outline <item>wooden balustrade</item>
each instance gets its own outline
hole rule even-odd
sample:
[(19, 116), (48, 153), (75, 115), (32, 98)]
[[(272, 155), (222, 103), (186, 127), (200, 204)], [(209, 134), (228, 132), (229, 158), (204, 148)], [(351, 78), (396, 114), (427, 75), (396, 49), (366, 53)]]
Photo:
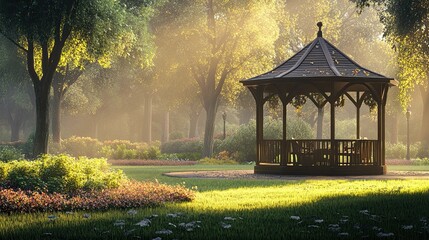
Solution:
[(381, 155), (379, 151), (379, 141), (375, 140), (288, 140), (263, 140), (260, 145), (260, 154), (258, 164), (267, 164), (287, 166), (328, 166), (332, 167), (353, 166), (381, 166)]

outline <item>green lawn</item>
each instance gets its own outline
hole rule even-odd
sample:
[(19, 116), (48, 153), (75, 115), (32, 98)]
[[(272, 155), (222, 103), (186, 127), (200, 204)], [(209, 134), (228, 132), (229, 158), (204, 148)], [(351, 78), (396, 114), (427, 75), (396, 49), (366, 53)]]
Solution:
[[(306, 181), (260, 180), (190, 179), (174, 178), (163, 176), (162, 172), (229, 169), (252, 169), (253, 166), (244, 165), (234, 166), (205, 166), (197, 165), (176, 167), (129, 166), (119, 167), (131, 178), (139, 180), (149, 180), (172, 184), (183, 184), (188, 187), (197, 187), (198, 191), (194, 202), (175, 204), (167, 204), (162, 207), (138, 209), (136, 215), (127, 214), (127, 210), (119, 210), (90, 213), (92, 218), (83, 218), (84, 211), (72, 214), (54, 213), (57, 219), (53, 221), (48, 220), (48, 214), (26, 214), (0, 215), (0, 239), (153, 239), (157, 237), (164, 239), (330, 239), (345, 238), (352, 239), (371, 238), (378, 239), (377, 235), (393, 233), (392, 239), (429, 239), (429, 180), (317, 180)], [(429, 170), (429, 166), (390, 166), (391, 170)], [(154, 214), (159, 216), (151, 219), (150, 227), (141, 227), (134, 224)], [(157, 232), (164, 229), (173, 231), (168, 235)], [(183, 228), (179, 223), (190, 223)], [(291, 219), (291, 216), (299, 217), (299, 220)], [(176, 216), (168, 213), (182, 213)], [(349, 237), (342, 237), (340, 233)]]

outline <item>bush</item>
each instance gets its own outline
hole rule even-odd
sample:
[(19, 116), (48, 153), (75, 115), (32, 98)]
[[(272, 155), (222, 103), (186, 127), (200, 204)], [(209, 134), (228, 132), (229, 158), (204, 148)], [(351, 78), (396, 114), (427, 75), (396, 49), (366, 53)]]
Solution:
[(164, 153), (202, 153), (203, 143), (200, 139), (196, 138), (188, 139), (190, 138), (183, 138), (185, 139), (180, 139), (167, 142), (162, 144), (161, 147), (161, 152)]
[(73, 136), (67, 139), (66, 139), (61, 142), (64, 153), (66, 153), (71, 155), (75, 157), (83, 156), (90, 157), (100, 157), (100, 153), (103, 145), (101, 142), (96, 139), (93, 139), (89, 137), (79, 137)]
[(69, 156), (63, 155), (53, 156), (49, 155), (45, 155), (33, 161), (14, 161), (7, 163), (0, 164), (0, 179), (3, 179), (2, 187), (7, 188), (37, 191), (43, 191), (63, 193), (72, 193), (81, 190), (98, 190), (118, 187), (126, 178), (121, 170), (111, 171), (106, 159), (90, 159), (83, 157), (77, 159)]
[[(234, 159), (240, 162), (256, 161), (256, 122), (253, 120), (247, 124), (241, 125), (235, 133), (225, 139), (220, 145), (217, 150), (218, 152), (225, 151), (229, 152)], [(287, 136), (299, 139), (306, 139), (311, 138), (312, 134), (311, 127), (306, 123), (299, 119), (294, 120), (289, 120), (287, 126)], [(264, 120), (264, 139), (282, 139), (282, 121), (269, 118)]]
[[(406, 158), (406, 154), (407, 148), (406, 144), (400, 143), (393, 144), (391, 143), (386, 142), (385, 149), (386, 149), (385, 154), (386, 159), (404, 159)], [(419, 143), (415, 143), (410, 146), (410, 158), (414, 159), (415, 158), (417, 157), (418, 151), (420, 145)]]
[(19, 160), (24, 158), (24, 154), (17, 148), (12, 146), (4, 145), (2, 146), (0, 146), (0, 161), (4, 161), (5, 162), (13, 160)]

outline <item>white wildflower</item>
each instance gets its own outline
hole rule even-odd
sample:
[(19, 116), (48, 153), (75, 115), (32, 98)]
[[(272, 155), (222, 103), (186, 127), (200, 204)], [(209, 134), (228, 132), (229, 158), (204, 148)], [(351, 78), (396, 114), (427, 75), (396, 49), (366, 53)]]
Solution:
[(340, 232), (342, 233), (338, 233), (337, 236), (340, 237), (348, 237), (349, 235), (349, 233), (345, 232)]
[(176, 228), (178, 227), (176, 225), (172, 223), (168, 223), (168, 225), (173, 227)]
[(151, 239), (153, 240), (162, 240), (162, 238), (160, 237), (156, 237), (156, 238)]
[(171, 230), (167, 229), (163, 229), (155, 232), (156, 234), (160, 234), (169, 235), (173, 233)]
[(165, 216), (169, 217), (176, 218), (180, 216), (182, 214), (180, 213), (170, 213)]
[(91, 218), (91, 215), (87, 213), (85, 213), (84, 215), (83, 213), (83, 218), (87, 219)]
[(225, 220), (235, 221), (236, 219), (237, 218), (229, 217), (224, 217), (224, 221)]
[(137, 210), (133, 209), (129, 209), (131, 210), (127, 211), (127, 214), (130, 215), (136, 215), (137, 214)]
[(49, 215), (48, 217), (49, 221), (55, 221), (58, 217), (55, 215)]
[(329, 224), (328, 226), (328, 230), (332, 231), (333, 232), (339, 232), (341, 230), (341, 226), (340, 228), (339, 224)]
[(369, 210), (360, 210), (359, 213), (367, 215), (369, 215)]
[(341, 224), (344, 224), (348, 222), (350, 220), (346, 219), (341, 219), (339, 220)]
[(115, 221), (113, 225), (116, 226), (122, 227), (125, 226), (125, 221), (123, 220), (119, 220)]
[(308, 228), (320, 228), (320, 226), (316, 225), (308, 225)]
[(372, 230), (379, 232), (382, 230), (382, 229), (376, 226), (374, 226), (373, 228), (372, 226)]
[(140, 226), (141, 227), (145, 227), (150, 226), (151, 222), (149, 219), (143, 219), (143, 220), (135, 224), (136, 225)]
[(413, 225), (402, 225), (401, 228), (405, 230), (409, 230), (413, 229)]
[(322, 219), (317, 219), (313, 222), (318, 223), (322, 223), (325, 221)]
[(389, 233), (379, 232), (378, 234), (377, 232), (377, 237), (381, 238), (385, 238), (394, 237), (394, 233)]
[(75, 213), (71, 211), (66, 211), (65, 214), (69, 215), (73, 215)]
[(222, 228), (227, 229), (231, 228), (233, 226), (230, 224), (226, 224), (228, 223), (221, 222), (221, 224)]
[(295, 220), (299, 220), (302, 219), (298, 216), (291, 216), (290, 219)]

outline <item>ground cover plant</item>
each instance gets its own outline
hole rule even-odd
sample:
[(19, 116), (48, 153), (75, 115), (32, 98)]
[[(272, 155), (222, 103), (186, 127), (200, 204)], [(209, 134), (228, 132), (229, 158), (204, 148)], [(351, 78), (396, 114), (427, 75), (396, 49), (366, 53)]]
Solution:
[[(429, 180), (326, 180), (294, 181), (251, 179), (213, 179), (173, 178), (162, 175), (163, 172), (205, 170), (249, 170), (254, 167), (250, 165), (231, 165), (217, 166), (194, 165), (192, 166), (134, 166), (116, 167), (123, 170), (129, 178), (140, 180), (149, 180), (172, 184), (180, 184), (197, 191), (194, 202), (166, 204), (160, 207), (138, 208), (100, 212), (84, 211), (22, 214), (0, 215), (0, 237), (7, 239), (39, 238), (44, 239), (126, 239), (345, 239), (359, 239), (363, 238), (374, 239), (428, 239), (429, 219)], [(407, 171), (411, 167), (418, 167), (420, 171), (429, 171), (428, 166), (390, 166), (395, 169)]]

